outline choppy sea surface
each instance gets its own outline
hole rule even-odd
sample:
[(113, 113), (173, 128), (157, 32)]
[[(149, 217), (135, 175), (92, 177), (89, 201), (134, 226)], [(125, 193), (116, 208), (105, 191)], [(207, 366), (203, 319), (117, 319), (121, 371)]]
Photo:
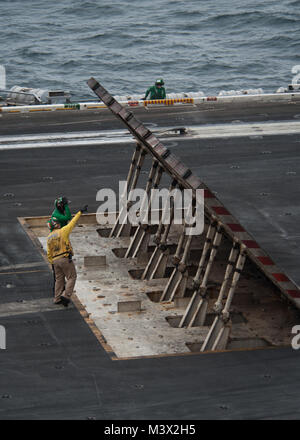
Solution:
[(7, 68), (7, 88), (16, 85), (43, 88), (61, 88), (72, 91), (73, 99), (92, 99), (92, 94), (86, 84), (88, 78), (93, 75), (113, 94), (141, 93), (159, 77), (164, 79), (167, 92), (202, 91), (206, 94), (217, 93), (222, 90), (261, 88), (267, 92), (275, 91), (279, 87), (288, 85), (294, 76), (291, 71), (292, 67), (300, 64), (300, 0), (184, 0), (106, 0), (86, 1), (60, 0), (55, 2), (43, 0), (0, 0), (0, 63)]

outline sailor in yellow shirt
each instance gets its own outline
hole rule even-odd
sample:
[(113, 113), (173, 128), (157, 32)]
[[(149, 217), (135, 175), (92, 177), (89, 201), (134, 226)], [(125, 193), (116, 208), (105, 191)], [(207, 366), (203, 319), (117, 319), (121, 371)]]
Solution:
[(66, 226), (62, 227), (57, 219), (53, 217), (49, 220), (48, 225), (51, 231), (47, 238), (47, 254), (49, 262), (51, 263), (54, 271), (55, 279), (55, 291), (54, 304), (63, 304), (66, 308), (70, 301), (71, 296), (73, 292), (77, 277), (75, 265), (72, 260), (73, 250), (69, 238), (69, 236), (79, 219), (82, 213), (87, 211), (87, 204), (83, 209), (82, 208)]

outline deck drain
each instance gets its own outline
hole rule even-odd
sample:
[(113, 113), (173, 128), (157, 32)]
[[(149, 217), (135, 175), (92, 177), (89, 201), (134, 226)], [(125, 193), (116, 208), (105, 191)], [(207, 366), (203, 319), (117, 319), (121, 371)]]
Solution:
[(2, 196), (5, 198), (6, 198), (10, 199), (15, 197), (15, 194), (13, 193), (6, 193)]
[(48, 342), (43, 342), (39, 344), (41, 347), (48, 347), (52, 346), (52, 344)]
[(25, 324), (30, 325), (37, 325), (41, 323), (41, 322), (40, 320), (36, 320), (32, 319), (33, 320), (29, 320), (25, 321)]

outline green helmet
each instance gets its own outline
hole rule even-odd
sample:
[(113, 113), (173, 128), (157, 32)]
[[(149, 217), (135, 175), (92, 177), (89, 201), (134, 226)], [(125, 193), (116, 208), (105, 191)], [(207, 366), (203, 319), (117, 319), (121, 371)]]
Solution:
[(63, 209), (65, 205), (68, 204), (68, 200), (67, 198), (63, 196), (64, 197), (59, 197), (56, 199), (55, 200), (54, 204), (55, 208), (59, 208), (59, 206), (63, 207)]
[(155, 85), (159, 85), (163, 86), (164, 84), (164, 83), (163, 79), (157, 79), (155, 83)]

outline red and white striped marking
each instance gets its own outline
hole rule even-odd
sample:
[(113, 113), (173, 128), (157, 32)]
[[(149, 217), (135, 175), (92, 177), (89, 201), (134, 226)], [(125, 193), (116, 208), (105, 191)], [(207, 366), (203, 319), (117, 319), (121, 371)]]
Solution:
[(281, 291), (285, 295), (300, 309), (300, 291), (293, 281), (280, 269), (260, 246), (226, 208), (222, 204), (210, 190), (206, 187), (204, 192), (205, 204), (214, 215), (218, 218), (230, 235), (236, 238), (247, 247), (247, 252), (249, 256), (262, 270), (265, 274)]

